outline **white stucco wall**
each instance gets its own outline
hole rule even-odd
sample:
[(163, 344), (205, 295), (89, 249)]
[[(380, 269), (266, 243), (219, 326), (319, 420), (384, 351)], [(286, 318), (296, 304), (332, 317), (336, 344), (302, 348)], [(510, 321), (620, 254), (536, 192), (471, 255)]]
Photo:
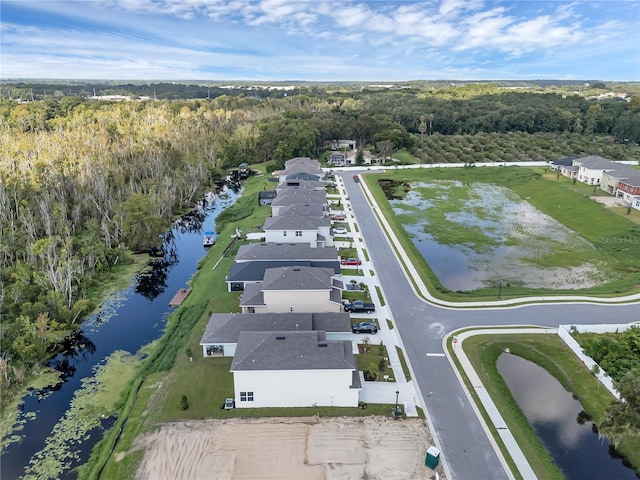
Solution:
[[(244, 371), (234, 372), (234, 389), (236, 408), (281, 407), (337, 406), (358, 406), (359, 390), (349, 388), (352, 380), (352, 370), (279, 370), (277, 371)], [(242, 402), (240, 392), (254, 392), (254, 402)]]
[(267, 312), (286, 312), (305, 313), (328, 312), (341, 312), (341, 304), (338, 304), (330, 302), (330, 290), (312, 290), (296, 291), (268, 290), (263, 292), (266, 306), (264, 309), (260, 309), (260, 313)]
[(317, 241), (317, 230), (302, 230), (302, 236), (295, 236), (295, 230), (270, 230), (263, 233), (267, 243), (268, 242), (279, 243), (305, 243), (310, 245), (315, 248)]

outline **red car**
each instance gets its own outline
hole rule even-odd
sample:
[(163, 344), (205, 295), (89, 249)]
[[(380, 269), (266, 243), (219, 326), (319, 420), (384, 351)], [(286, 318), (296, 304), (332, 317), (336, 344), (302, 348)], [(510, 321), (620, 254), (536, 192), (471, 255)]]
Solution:
[(354, 266), (360, 265), (362, 264), (361, 260), (354, 258), (341, 258), (341, 265)]

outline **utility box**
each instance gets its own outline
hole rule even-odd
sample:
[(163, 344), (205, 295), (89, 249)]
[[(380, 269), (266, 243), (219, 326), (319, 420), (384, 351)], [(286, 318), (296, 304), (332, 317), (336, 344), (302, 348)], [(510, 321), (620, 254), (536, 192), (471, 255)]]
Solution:
[(439, 459), (440, 453), (439, 449), (434, 446), (432, 446), (427, 449), (425, 464), (426, 466), (432, 469), (436, 469), (439, 463)]

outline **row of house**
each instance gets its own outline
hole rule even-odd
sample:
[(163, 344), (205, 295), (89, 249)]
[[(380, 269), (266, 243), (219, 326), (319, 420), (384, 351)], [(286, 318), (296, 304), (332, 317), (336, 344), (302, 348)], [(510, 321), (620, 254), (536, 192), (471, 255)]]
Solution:
[(237, 408), (326, 406), (357, 406), (362, 385), (352, 347), (350, 315), (342, 311), (342, 291), (345, 287), (340, 279), (340, 260), (333, 242), (329, 204), (322, 170), (318, 162), (307, 158), (295, 158), (286, 162), (278, 177), (279, 183), (273, 191), (259, 195), (259, 203), (271, 206), (271, 216), (265, 220), (261, 240), (240, 246), (226, 280), (228, 290), (241, 292), (240, 303), (241, 313), (215, 314), (211, 316), (200, 343), (204, 357), (233, 356), (231, 368), (234, 381), (234, 400)]
[(578, 158), (569, 158), (553, 161), (550, 165), (551, 170), (558, 171), (564, 176), (579, 181), (588, 185), (593, 185), (619, 198), (624, 205), (640, 210), (640, 172), (629, 165), (617, 163), (598, 156), (589, 156)]

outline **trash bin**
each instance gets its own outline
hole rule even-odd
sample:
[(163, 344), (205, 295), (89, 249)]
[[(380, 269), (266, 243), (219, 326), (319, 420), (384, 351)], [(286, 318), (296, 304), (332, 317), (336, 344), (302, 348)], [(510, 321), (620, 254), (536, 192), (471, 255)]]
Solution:
[(432, 469), (434, 469), (438, 466), (440, 453), (439, 449), (434, 446), (428, 447), (425, 463), (426, 466)]

